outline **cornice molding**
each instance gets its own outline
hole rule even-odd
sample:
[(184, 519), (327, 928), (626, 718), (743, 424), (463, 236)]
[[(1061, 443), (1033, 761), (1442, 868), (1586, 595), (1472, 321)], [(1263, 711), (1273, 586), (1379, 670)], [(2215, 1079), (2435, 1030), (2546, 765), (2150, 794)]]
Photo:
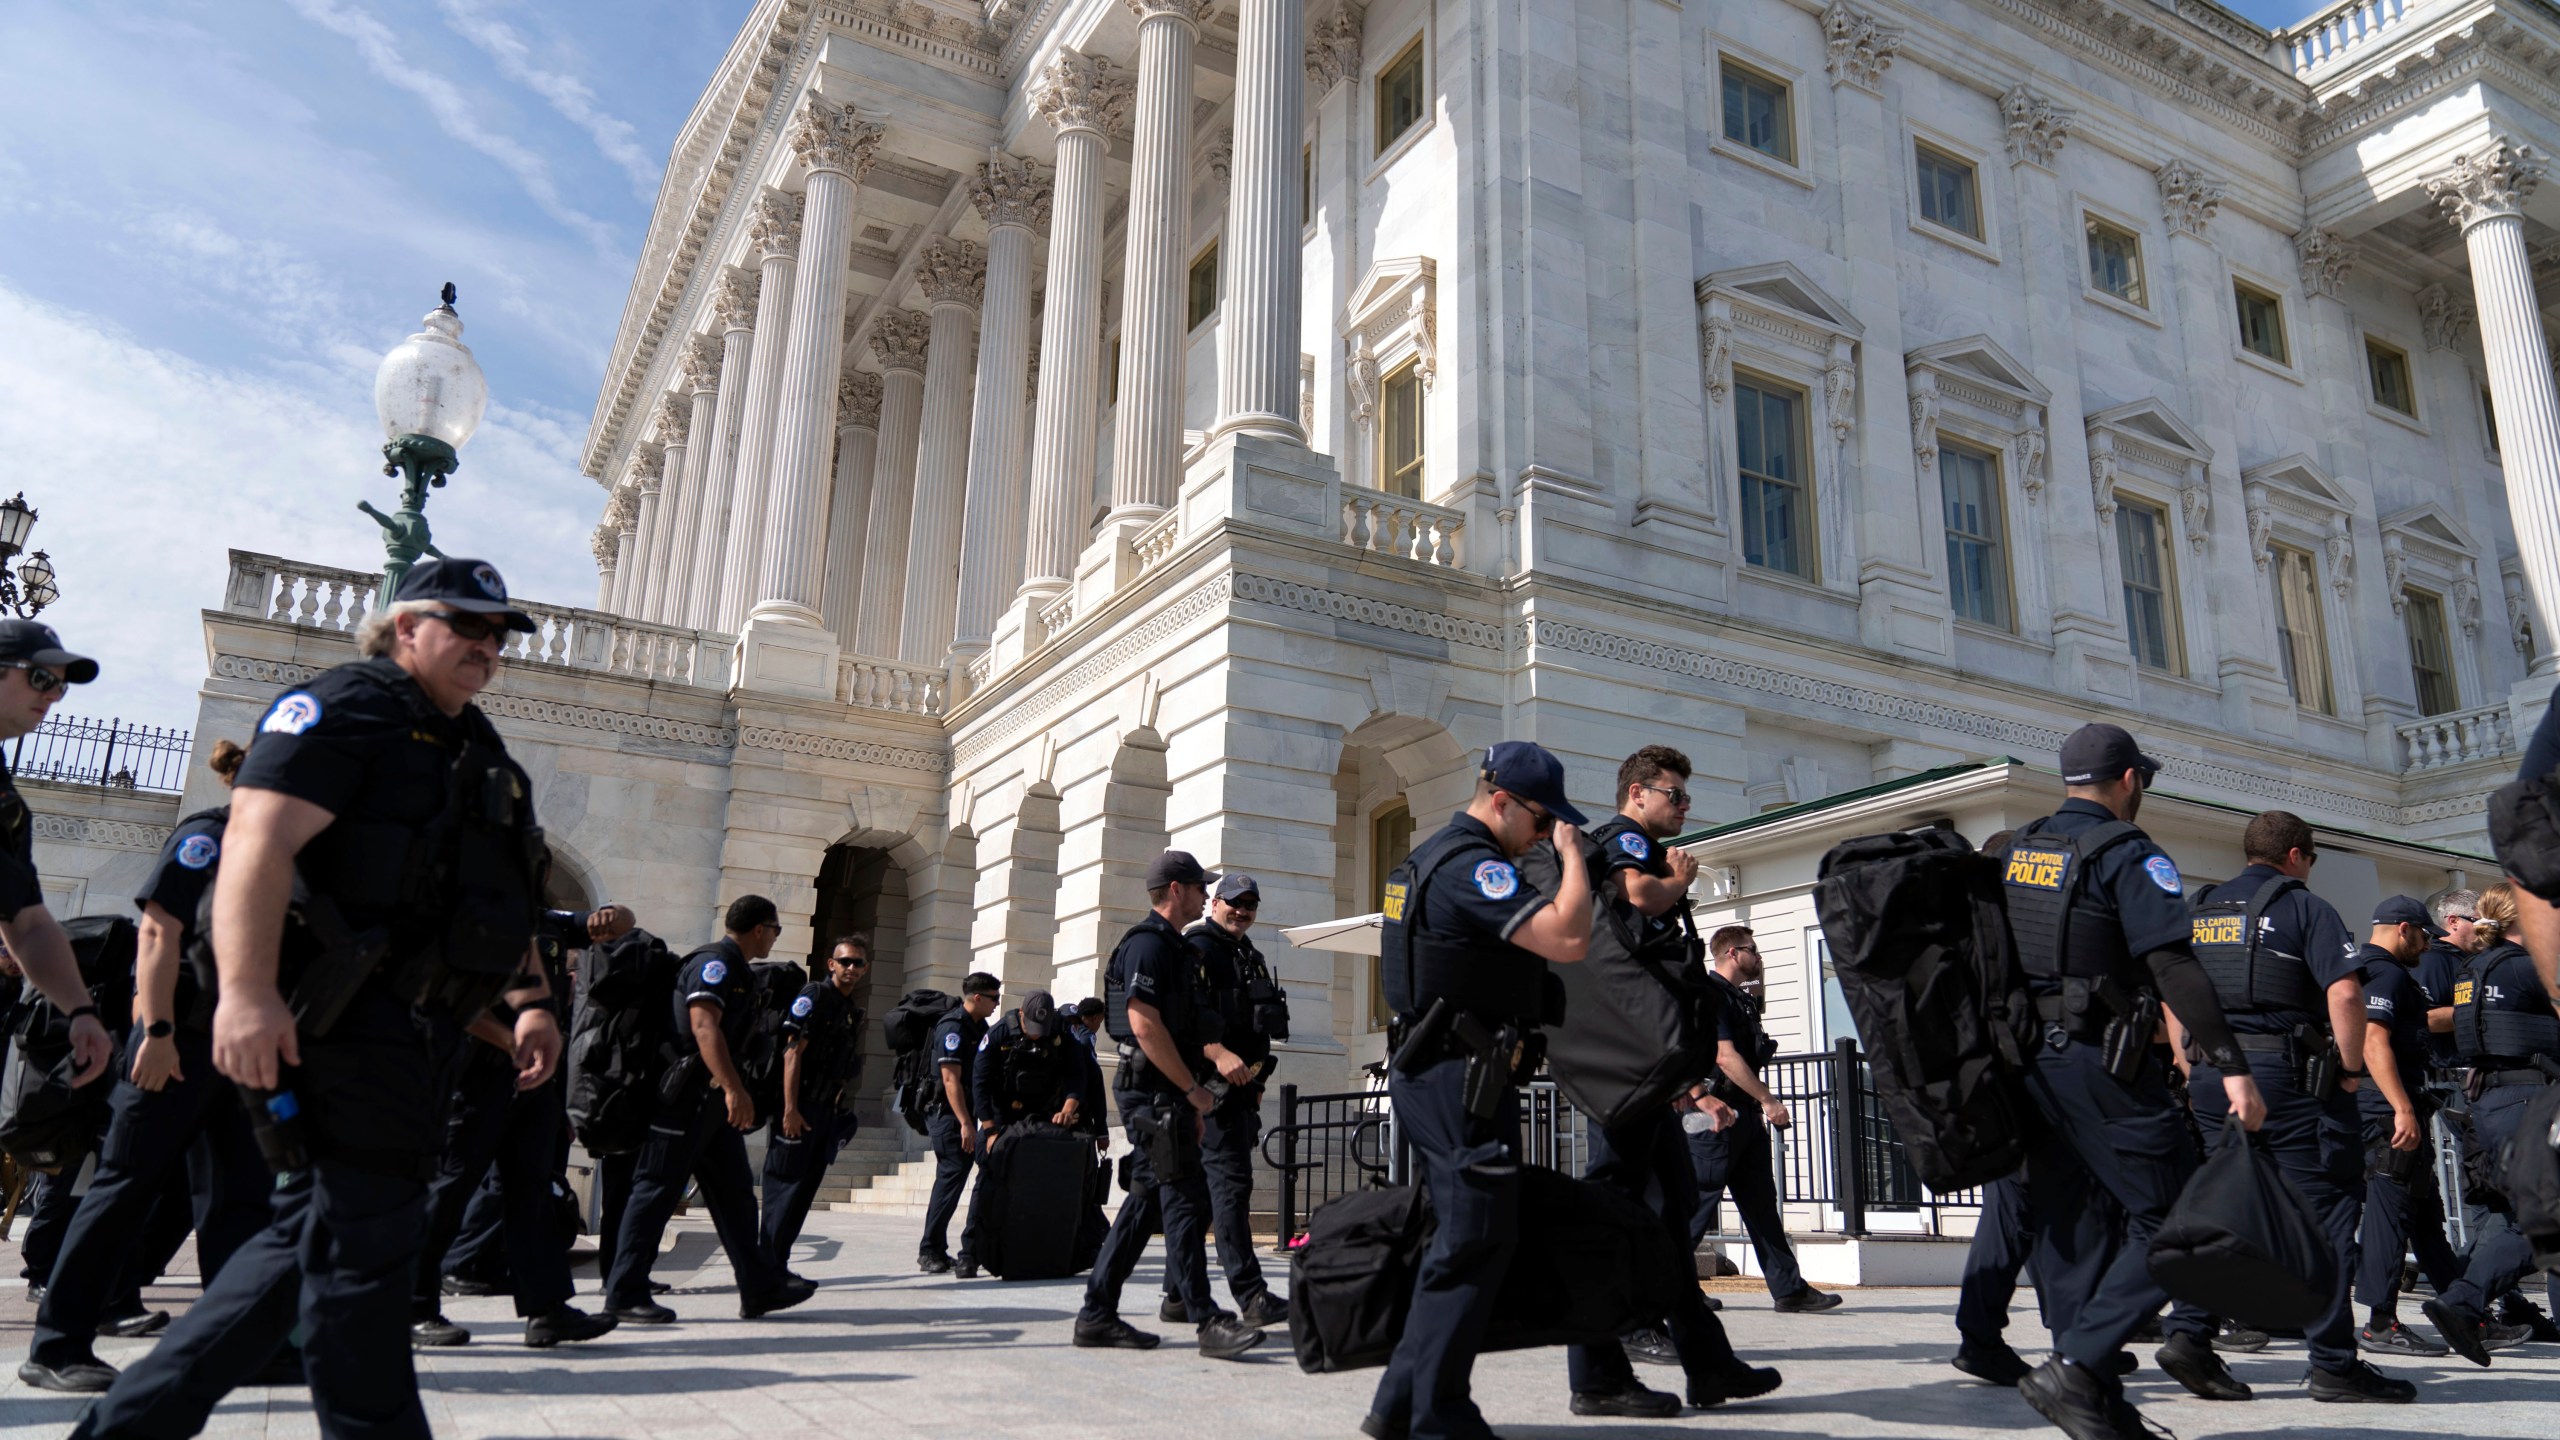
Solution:
[(157, 852), (167, 841), (174, 828), (144, 823), (35, 813), (32, 817), (34, 839), (58, 843)]
[(891, 746), (846, 738), (748, 725), (736, 731), (738, 748), (886, 766), (943, 775), (951, 768), (943, 751)]
[(1236, 576), (1222, 574), (1192, 589), (1187, 595), (1100, 650), (1072, 663), (1059, 675), (1005, 701), (1000, 712), (954, 744), (954, 768), (971, 766), (1028, 726), (1107, 681), (1119, 678), (1134, 658), (1156, 649), (1226, 602), (1232, 593)]

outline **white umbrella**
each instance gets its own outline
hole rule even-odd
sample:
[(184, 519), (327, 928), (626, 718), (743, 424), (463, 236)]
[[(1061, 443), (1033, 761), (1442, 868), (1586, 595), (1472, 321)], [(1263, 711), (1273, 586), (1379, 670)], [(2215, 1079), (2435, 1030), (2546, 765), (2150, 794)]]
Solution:
[(1373, 956), (1380, 955), (1383, 914), (1374, 912), (1369, 914), (1335, 919), (1282, 929), (1279, 933), (1294, 946), (1301, 948)]

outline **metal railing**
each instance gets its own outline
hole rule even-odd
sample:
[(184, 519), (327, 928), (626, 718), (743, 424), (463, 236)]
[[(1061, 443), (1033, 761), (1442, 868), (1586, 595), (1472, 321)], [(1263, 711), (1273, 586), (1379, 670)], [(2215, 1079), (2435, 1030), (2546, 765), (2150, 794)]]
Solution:
[(182, 791), (193, 740), (189, 730), (130, 724), (114, 718), (103, 721), (56, 715), (15, 741), (9, 761), (17, 779), (98, 786), (106, 789), (168, 793)]

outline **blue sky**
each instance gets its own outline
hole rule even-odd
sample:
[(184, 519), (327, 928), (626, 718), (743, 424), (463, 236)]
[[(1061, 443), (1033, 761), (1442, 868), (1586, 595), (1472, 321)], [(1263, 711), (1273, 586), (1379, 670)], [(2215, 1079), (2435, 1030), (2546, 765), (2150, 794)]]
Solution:
[(489, 417), (428, 511), (441, 549), (490, 557), (523, 595), (592, 604), (596, 582), (586, 540), (604, 496), (575, 463), (667, 150), (752, 0), (85, 0), (0, 3), (0, 496), (22, 489), (41, 515), (34, 538), (61, 570), (64, 598), (46, 617), (104, 669), (66, 710), (191, 725), (205, 664), (198, 610), (220, 604), (229, 546), (368, 569), (381, 563), (378, 533), (354, 502), (391, 506), (371, 399), (372, 371), (450, 281), (492, 394)]

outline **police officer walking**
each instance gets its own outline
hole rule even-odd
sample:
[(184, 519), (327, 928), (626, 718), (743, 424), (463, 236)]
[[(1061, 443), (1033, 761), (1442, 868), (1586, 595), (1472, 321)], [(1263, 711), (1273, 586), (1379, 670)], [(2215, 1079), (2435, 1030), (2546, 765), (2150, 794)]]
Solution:
[[(2416, 1397), (2415, 1385), (2387, 1377), (2358, 1357), (2349, 1288), (2356, 1266), (2356, 1234), (2363, 1196), (2363, 1151), (2352, 1088), (2363, 1078), (2367, 1018), (2358, 949), (2333, 907), (2304, 887), (2318, 854), (2311, 826), (2288, 812), (2272, 809), (2253, 818), (2243, 835), (2244, 869), (2231, 880), (2199, 892), (2192, 902), (2191, 943), (2266, 1104), (2260, 1142), (2319, 1215), (2339, 1261), (2336, 1288), (2328, 1308), (2305, 1332), (2313, 1365), (2308, 1394), (2318, 1401), (2404, 1403)], [(2156, 1355), (2162, 1370), (2202, 1399), (2234, 1401), (2252, 1398), (2209, 1343), (2217, 1322), (2206, 1311), (2181, 1301), (2164, 1322), (2167, 1340)], [(2221, 1069), (2210, 1056), (2190, 1054), (2190, 1107), (2199, 1126), (2208, 1135), (2220, 1129), (2228, 1108)], [(2173, 1023), (2185, 1015), (2172, 1001)]]
[[(2060, 757), (2067, 798), (2056, 812), (2016, 831), (2002, 860), (2010, 927), (2044, 1033), (2027, 1084), (2049, 1130), (2028, 1164), (2030, 1224), (2037, 1232), (2036, 1266), (2054, 1332), (2055, 1354), (2018, 1383), (2027, 1403), (2076, 1440), (2115, 1440), (2143, 1428), (2115, 1373), (2124, 1343), (2167, 1298), (2146, 1264), (2150, 1241), (2197, 1161), (2184, 1108), (2175, 1103), (2150, 1048), (2163, 1001), (2216, 1068), (2231, 1111), (2255, 1131), (2266, 1109), (2209, 981), (2190, 949), (2191, 921), (2178, 868), (2133, 822), (2157, 766), (2121, 727), (2093, 722), (2067, 737)], [(2110, 1209), (2091, 1203), (2091, 1188), (2103, 1189), (2124, 1212), (2121, 1245)]]
[[(1516, 1207), (1521, 1159), (1514, 1068), (1523, 1037), (1546, 1013), (1546, 964), (1581, 962), (1590, 942), (1592, 891), (1576, 831), (1585, 817), (1566, 798), (1562, 764), (1534, 742), (1509, 741), (1489, 748), (1470, 805), (1424, 841), (1393, 873), (1383, 890), (1380, 976), (1394, 1016), (1389, 1089), (1399, 1131), (1409, 1143), (1437, 1221), (1419, 1270), (1407, 1322), (1360, 1428), (1375, 1440), (1481, 1440), (1492, 1433), (1469, 1394), (1471, 1370), (1499, 1287), (1518, 1242)], [(1561, 876), (1553, 898), (1524, 883), (1513, 861), (1540, 839), (1552, 835)]]
[(2436, 1106), (2421, 1085), (2429, 1053), (2427, 1003), (2411, 970), (2433, 940), (2445, 935), (2426, 907), (2408, 896), (2391, 896), (2374, 910), (2369, 941), (2359, 953), (2366, 1004), (2365, 1062), (2372, 1082), (2355, 1093), (2365, 1148), (2366, 1174), (2355, 1297), (2370, 1310), (2370, 1319), (2357, 1336), (2357, 1347), (2368, 1352), (2431, 1358), (2445, 1353), (2445, 1346), (2401, 1325), (2396, 1314), (2403, 1250), (2413, 1253), (2432, 1288), (2442, 1295), (2463, 1273), (2447, 1239), (2432, 1159), (2430, 1125)]
[(1229, 1360), (1260, 1344), (1263, 1332), (1215, 1309), (1206, 1275), (1204, 1232), (1211, 1205), (1201, 1154), (1204, 1121), (1217, 1101), (1199, 1078), (1208, 1068), (1205, 1046), (1221, 1037), (1198, 955), (1182, 940), (1181, 929), (1199, 916), (1215, 879), (1187, 852), (1166, 850), (1151, 863), (1146, 876), (1150, 913), (1122, 937), (1106, 968), (1106, 1028), (1122, 1048), (1115, 1088), (1124, 1125), (1134, 1150), (1127, 1195), (1095, 1261), (1072, 1337), (1077, 1347), (1153, 1349), (1161, 1337), (1135, 1329), (1117, 1314), (1121, 1292), (1150, 1236), (1162, 1229), (1170, 1284), (1196, 1327), (1199, 1354)]
[[(108, 1076), (116, 1044), (98, 1017), (67, 936), (46, 905), (34, 858), (32, 818), (12, 779), (4, 756), (0, 756), (0, 946), (21, 971), (26, 989), (41, 995), (68, 1017), (76, 1084), (88, 1085)], [(68, 686), (96, 679), (97, 661), (67, 651), (52, 628), (31, 619), (0, 619), (0, 741), (15, 739), (37, 728)]]
[[(927, 1273), (948, 1273), (956, 1268), (948, 1247), (948, 1229), (978, 1152), (979, 1128), (974, 1112), (973, 1081), (979, 1046), (999, 1001), (1002, 981), (987, 972), (973, 972), (962, 981), (962, 999), (936, 1023), (926, 1048), (935, 1065), (939, 1086), (929, 1094), (927, 1128), (938, 1163), (918, 1251), (918, 1268)], [(959, 1279), (975, 1277), (974, 1224), (964, 1224), (957, 1266)]]
[(1818, 1291), (1802, 1278), (1779, 1211), (1771, 1129), (1788, 1129), (1792, 1118), (1784, 1102), (1769, 1091), (1757, 1072), (1775, 1056), (1778, 1045), (1761, 1024), (1763, 964), (1755, 936), (1746, 926), (1719, 927), (1707, 943), (1713, 963), (1708, 982), (1719, 994), (1718, 1068), (1711, 1090), (1735, 1111), (1731, 1124), (1692, 1131), (1688, 1137), (1700, 1202), (1689, 1232), (1693, 1248), (1709, 1229), (1718, 1195), (1729, 1188), (1773, 1298), (1773, 1308), (1782, 1313), (1815, 1313), (1844, 1303), (1838, 1294)]
[(363, 659), (331, 669), (268, 707), (237, 781), (211, 908), (219, 994), (213, 1022), (213, 1063), (255, 1102), (262, 1146), (277, 1176), (268, 1226), (237, 1251), (183, 1318), (84, 1415), (75, 1435), (186, 1436), (199, 1431), (215, 1403), (298, 1335), (320, 1429), (328, 1435), (427, 1437), (405, 1324), (437, 1129), (439, 1063), (419, 1014), (465, 1022), (506, 991), (520, 1085), (538, 1086), (556, 1070), (562, 1040), (531, 950), (542, 851), (528, 781), (472, 698), (494, 678), (505, 633), (535, 629), (486, 562), (435, 557), (409, 571), (392, 605), (367, 618), (357, 637)]
[[(1242, 1322), (1257, 1327), (1287, 1324), (1289, 1304), (1271, 1293), (1254, 1250), (1250, 1219), (1255, 1151), (1261, 1134), (1261, 1104), (1275, 1062), (1272, 1041), (1288, 1038), (1287, 997), (1247, 933), (1258, 915), (1259, 887), (1251, 875), (1230, 872), (1217, 879), (1203, 917), (1184, 930), (1184, 939), (1199, 956), (1223, 1039), (1203, 1047), (1217, 1078), (1203, 1080), (1218, 1101), (1204, 1121), (1201, 1158), (1209, 1187), (1218, 1258)], [(1168, 1284), (1159, 1315), (1167, 1323), (1186, 1323), (1194, 1318)]]
[(651, 1299), (649, 1278), (666, 1225), (685, 1194), (688, 1178), (697, 1184), (737, 1280), (741, 1318), (752, 1319), (801, 1304), (816, 1292), (815, 1284), (790, 1274), (762, 1240), (744, 1138), (757, 1124), (753, 1100), (735, 1058), (750, 1036), (756, 1019), (751, 963), (768, 956), (781, 931), (777, 909), (767, 897), (746, 894), (727, 907), (724, 938), (687, 955), (679, 972), (673, 1004), (678, 1059), (661, 1084), (661, 1107), (641, 1151), (606, 1284), (609, 1313), (626, 1324), (671, 1324), (677, 1313)]
[(809, 983), (793, 1000), (781, 1025), (787, 1047), (782, 1058), (781, 1114), (768, 1141), (763, 1168), (761, 1233), (768, 1252), (787, 1271), (790, 1253), (829, 1166), (859, 1127), (853, 1104), (862, 1065), (860, 1042), (865, 1012), (852, 998), (870, 976), (870, 939), (858, 931), (837, 938), (830, 949), (825, 975)]
[(2434, 1066), (2447, 1071), (2462, 1065), (2452, 1039), (2452, 1010), (2455, 985), (2475, 954), (2486, 947), (2490, 937), (2479, 929), (2479, 893), (2466, 888), (2438, 892), (2428, 907), (2443, 936), (2432, 941), (2414, 969), (2414, 977), (2425, 1001), (2429, 1059)]

